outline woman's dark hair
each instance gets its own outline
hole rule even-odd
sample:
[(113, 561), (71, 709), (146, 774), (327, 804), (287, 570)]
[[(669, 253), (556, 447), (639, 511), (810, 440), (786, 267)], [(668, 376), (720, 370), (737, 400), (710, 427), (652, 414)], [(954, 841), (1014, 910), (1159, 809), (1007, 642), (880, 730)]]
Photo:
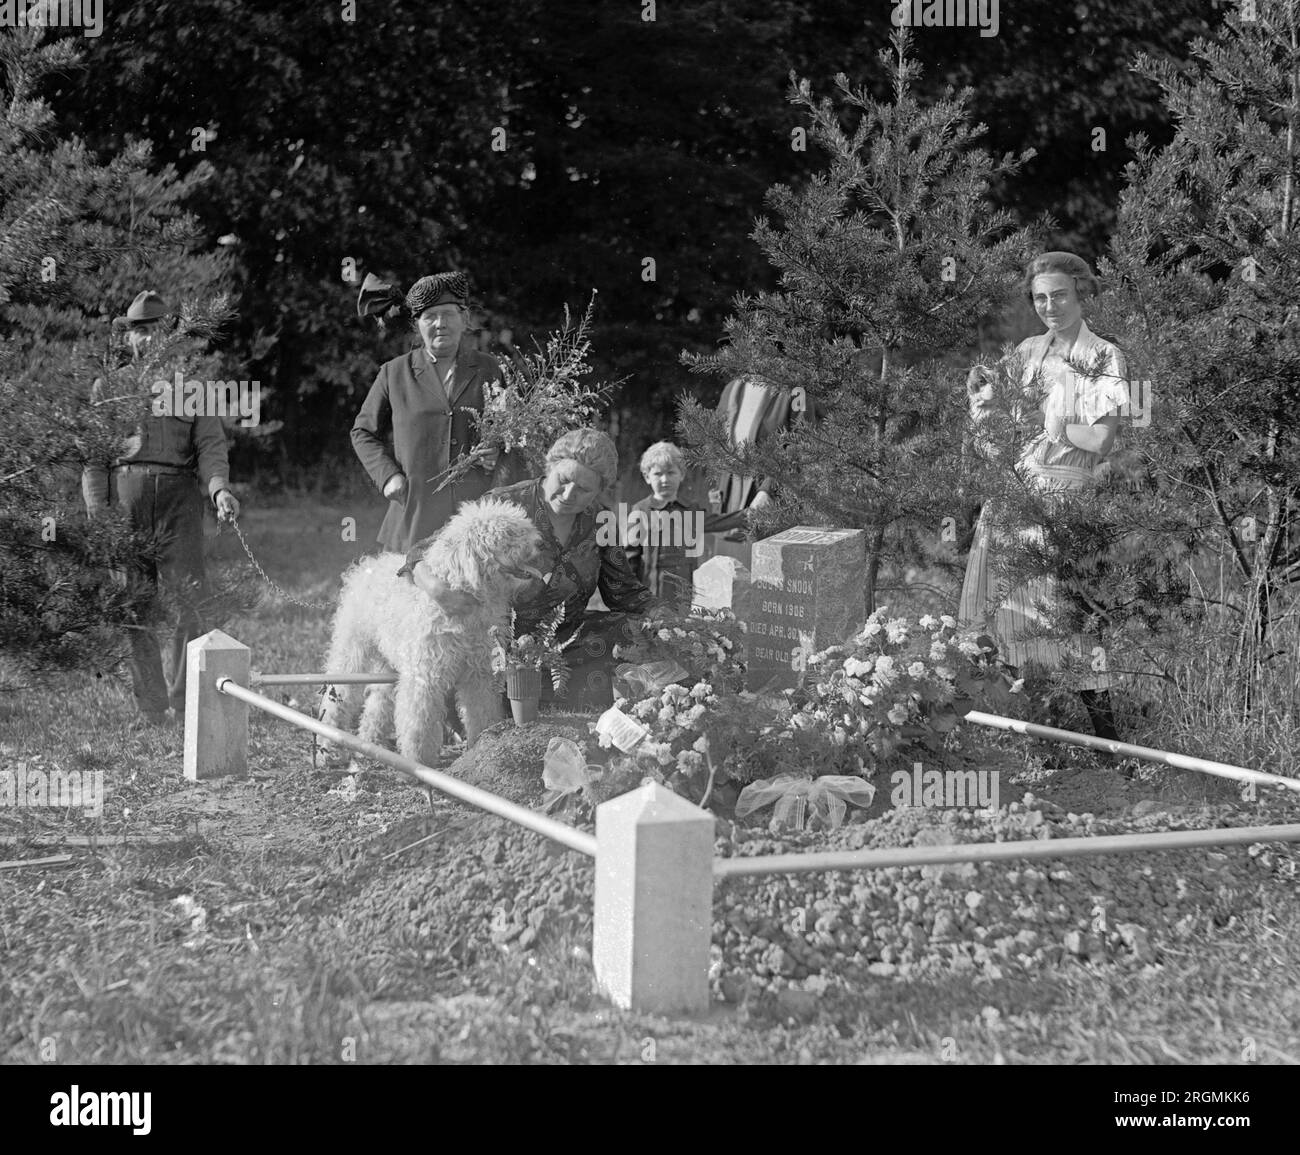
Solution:
[(1071, 252), (1055, 251), (1041, 254), (1030, 260), (1020, 287), (1026, 298), (1032, 302), (1032, 286), (1035, 278), (1042, 275), (1059, 273), (1073, 277), (1077, 294), (1082, 299), (1096, 297), (1102, 286), (1086, 261)]

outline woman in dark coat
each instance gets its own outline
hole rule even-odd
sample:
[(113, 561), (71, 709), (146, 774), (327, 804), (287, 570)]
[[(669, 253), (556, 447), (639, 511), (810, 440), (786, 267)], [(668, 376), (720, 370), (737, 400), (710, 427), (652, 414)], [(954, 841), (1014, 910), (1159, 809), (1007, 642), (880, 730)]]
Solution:
[[(478, 443), (470, 409), (481, 414), (487, 387), (501, 382), (501, 369), (495, 358), (475, 350), (465, 336), (468, 284), (463, 273), (441, 273), (418, 280), (405, 297), (405, 310), (421, 337), (420, 346), (382, 365), (350, 432), (354, 449), (379, 492), (391, 502), (377, 539), (384, 548), (403, 553), (441, 528), (463, 501), (477, 499), (492, 486), (508, 479), (504, 464), (495, 477), (499, 454), (492, 448), (466, 477), (436, 493), (436, 481), (457, 458), (474, 450)], [(365, 315), (392, 308), (392, 286), (368, 280), (357, 307)]]

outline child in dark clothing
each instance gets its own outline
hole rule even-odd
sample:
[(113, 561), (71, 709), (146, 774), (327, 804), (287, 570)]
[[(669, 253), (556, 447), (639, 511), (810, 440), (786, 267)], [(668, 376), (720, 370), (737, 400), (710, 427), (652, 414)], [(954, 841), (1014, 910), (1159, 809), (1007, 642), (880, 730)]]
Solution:
[(704, 537), (717, 517), (677, 501), (677, 493), (685, 475), (682, 453), (676, 445), (665, 441), (652, 445), (642, 456), (640, 466), (643, 477), (652, 490), (651, 495), (635, 504), (627, 519), (626, 539), (622, 544), (634, 570), (654, 595), (682, 610), (689, 610), (693, 597), (693, 575), (703, 551)]

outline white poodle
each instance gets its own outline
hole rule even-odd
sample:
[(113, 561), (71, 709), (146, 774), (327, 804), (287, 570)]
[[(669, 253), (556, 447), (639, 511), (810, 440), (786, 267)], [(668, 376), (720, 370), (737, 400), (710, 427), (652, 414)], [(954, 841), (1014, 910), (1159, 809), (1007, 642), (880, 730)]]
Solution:
[(465, 716), (467, 742), (473, 743), (484, 728), (505, 717), (490, 669), (492, 625), (508, 625), (512, 598), (528, 581), (545, 578), (535, 567), (542, 538), (519, 506), (493, 497), (465, 503), (437, 535), (418, 544), (407, 557), (391, 551), (359, 561), (345, 573), (326, 669), (338, 673), (396, 672), (396, 685), (327, 685), (321, 719), (337, 727), (350, 730), (364, 695), (365, 704), (357, 734), (364, 740), (380, 743), (395, 723), (399, 754), (429, 765), (441, 752), (448, 697), (453, 689)]

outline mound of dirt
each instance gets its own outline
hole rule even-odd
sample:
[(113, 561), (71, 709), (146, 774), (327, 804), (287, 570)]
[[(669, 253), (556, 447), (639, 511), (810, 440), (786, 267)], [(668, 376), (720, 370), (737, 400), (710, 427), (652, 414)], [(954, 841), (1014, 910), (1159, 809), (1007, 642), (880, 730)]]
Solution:
[[(1177, 957), (1202, 937), (1261, 903), (1265, 886), (1296, 887), (1297, 848), (1273, 844), (1106, 856), (732, 878), (715, 888), (711, 980), (714, 997), (730, 1002), (771, 1001), (794, 1014), (871, 983), (939, 979), (960, 973), (991, 982), (1076, 965), (1140, 970)], [(420, 997), (482, 958), (505, 951), (590, 950), (594, 874), (592, 861), (506, 822), (449, 803), (442, 813), (400, 823), (366, 846), (366, 865), (330, 904), (350, 929), (356, 963), (391, 997)], [(1043, 840), (1156, 830), (1296, 822), (1300, 802), (1287, 798), (1182, 807), (1142, 797), (1144, 784), (1123, 782), (1109, 769), (1070, 766), (1026, 787), (1021, 775), (1008, 773), (998, 813), (904, 806), (858, 813), (840, 830), (797, 832), (719, 821), (718, 857), (1000, 841)], [(451, 768), (464, 779), (531, 807), (541, 799), (544, 750), (552, 737), (583, 738), (587, 717), (560, 715), (527, 727), (497, 726)], [(590, 832), (589, 808), (559, 817)], [(1109, 805), (1090, 811), (1066, 809), (1084, 798)]]
[[(1069, 963), (1137, 968), (1160, 963), (1168, 952), (1185, 951), (1209, 925), (1223, 925), (1259, 900), (1264, 882), (1294, 886), (1297, 853), (1293, 845), (1229, 846), (1130, 855), (886, 869), (791, 876), (770, 875), (729, 879), (715, 894), (713, 990), (729, 1002), (773, 992), (804, 991), (814, 994), (875, 979), (909, 979), (964, 972), (992, 980)], [(1184, 810), (1157, 809), (1113, 819), (1068, 812), (1027, 792), (991, 818), (968, 810), (896, 809), (870, 822), (822, 834), (737, 831), (729, 847), (719, 842), (716, 853), (745, 855), (1062, 838), (1296, 821), (1297, 804), (1288, 798), (1246, 811), (1232, 804)]]
[[(1114, 856), (733, 878), (715, 892), (711, 984), (715, 997), (730, 1002), (777, 998), (781, 1006), (813, 1005), (826, 995), (876, 982), (932, 979), (962, 973), (993, 981), (1072, 964), (1142, 970), (1188, 949), (1212, 926), (1225, 924), (1259, 902), (1265, 884), (1295, 887), (1295, 847), (1226, 847)], [(358, 925), (359, 963), (391, 979), (416, 958), (448, 978), (484, 952), (542, 949), (557, 943), (589, 950), (594, 879), (592, 861), (497, 819), (474, 816), (455, 820), (421, 845), (380, 866), (341, 912), (348, 925)], [(1070, 813), (1028, 792), (992, 817), (969, 810), (898, 809), (833, 832), (775, 832), (724, 824), (714, 852), (721, 856), (1095, 836), (1115, 833), (1295, 821), (1298, 806), (1289, 800), (1245, 812), (1231, 805), (1148, 812), (1109, 819)], [(390, 830), (383, 841), (396, 846), (420, 836), (415, 828)]]
[(451, 764), (447, 772), (469, 783), (520, 804), (532, 807), (537, 806), (545, 792), (542, 777), (546, 749), (553, 738), (571, 738), (583, 747), (587, 738), (589, 715), (557, 714), (541, 716), (535, 723), (517, 727), (513, 721), (502, 722), (484, 731), (474, 745)]

